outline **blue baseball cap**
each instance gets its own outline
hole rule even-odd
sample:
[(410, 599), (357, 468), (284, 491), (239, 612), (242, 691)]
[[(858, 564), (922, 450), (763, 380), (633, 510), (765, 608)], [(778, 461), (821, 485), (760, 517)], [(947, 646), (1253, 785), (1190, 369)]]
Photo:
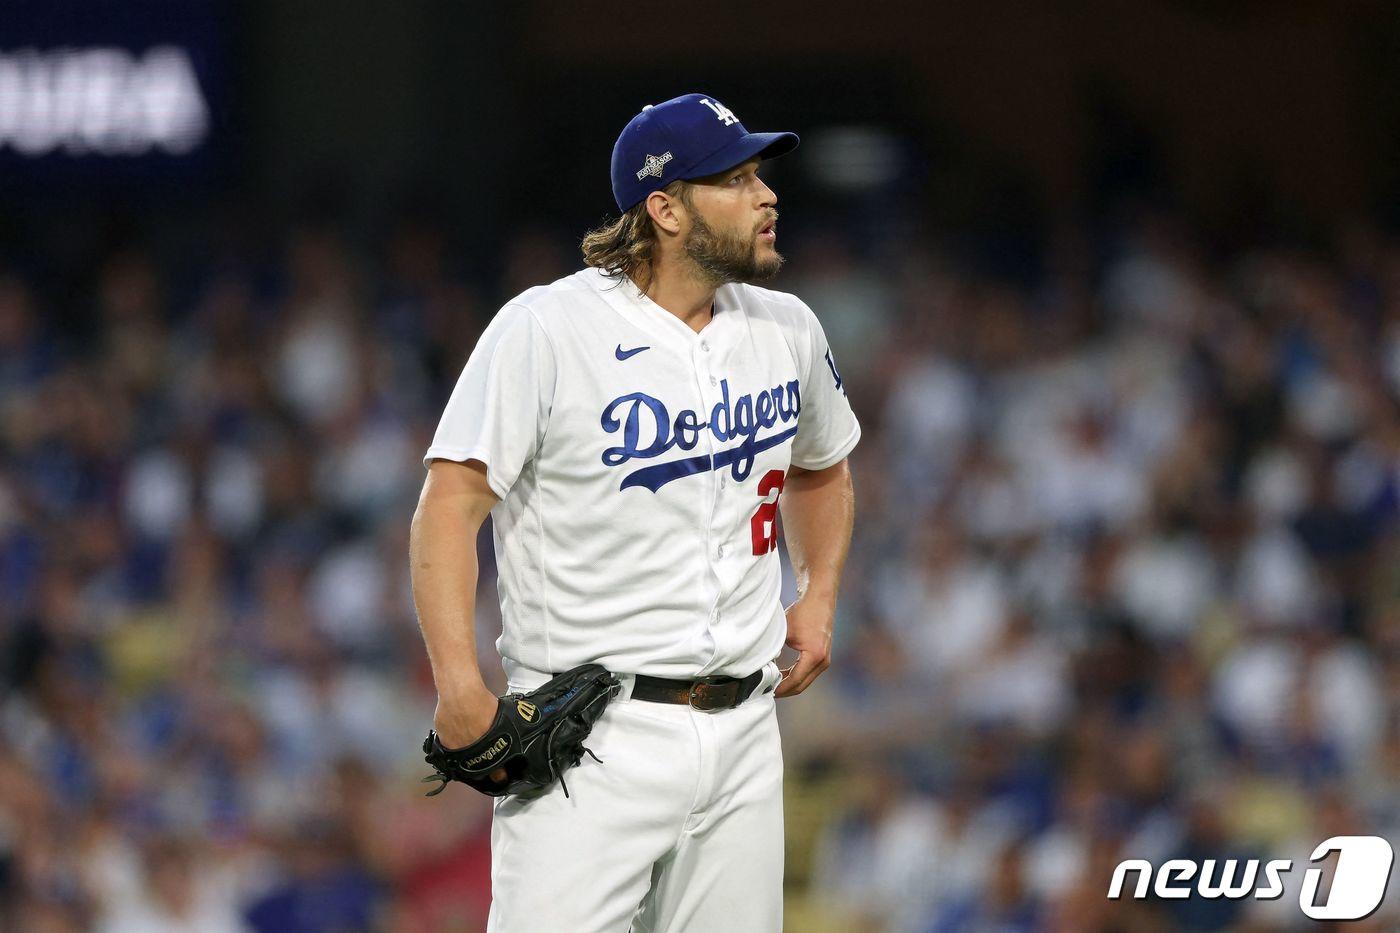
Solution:
[(749, 133), (732, 112), (712, 96), (692, 93), (646, 107), (628, 123), (615, 143), (611, 165), (612, 190), (619, 209), (624, 212), (675, 180), (703, 177), (729, 169), (753, 158), (768, 159), (790, 152), (798, 145), (799, 137), (791, 132)]

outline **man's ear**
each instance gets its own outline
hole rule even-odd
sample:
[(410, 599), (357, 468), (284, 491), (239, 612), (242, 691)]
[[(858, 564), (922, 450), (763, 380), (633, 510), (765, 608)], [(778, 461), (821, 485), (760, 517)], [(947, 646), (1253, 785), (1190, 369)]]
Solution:
[(679, 203), (679, 198), (674, 198), (663, 191), (653, 191), (648, 196), (645, 203), (648, 215), (661, 231), (671, 234), (677, 234), (681, 231), (685, 207)]

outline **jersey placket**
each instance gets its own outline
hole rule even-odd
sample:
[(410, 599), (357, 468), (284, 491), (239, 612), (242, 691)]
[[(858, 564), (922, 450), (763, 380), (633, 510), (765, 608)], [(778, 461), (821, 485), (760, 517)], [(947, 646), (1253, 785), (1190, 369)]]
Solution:
[[(707, 530), (710, 543), (708, 561), (716, 588), (713, 606), (709, 616), (709, 641), (715, 647), (712, 660), (729, 657), (734, 646), (726, 643), (739, 634), (724, 624), (724, 606), (740, 583), (745, 571), (742, 555), (734, 550), (743, 546), (735, 537), (736, 503), (730, 499), (739, 493), (739, 484), (732, 476), (733, 465), (726, 465), (711, 472), (707, 482), (711, 505)], [(707, 412), (713, 413), (723, 399), (723, 381), (730, 377), (735, 366), (742, 372), (750, 368), (743, 358), (743, 338), (748, 331), (732, 310), (726, 318), (721, 310), (713, 323), (699, 335), (695, 358)], [(709, 430), (712, 457), (742, 441), (734, 436), (721, 443)], [(730, 410), (728, 420), (732, 430), (734, 422), (735, 394), (746, 389), (729, 378)], [(713, 671), (707, 663), (705, 674)]]
[[(720, 504), (726, 468), (710, 470), (705, 476), (708, 505), (705, 517), (705, 560), (712, 579), (713, 589), (706, 625), (707, 640), (713, 651), (712, 658), (719, 653), (715, 630), (718, 625), (725, 583), (720, 568), (726, 553), (727, 543), (724, 539), (723, 530), (716, 528), (717, 520), (721, 513)], [(718, 315), (692, 342), (692, 359), (697, 386), (704, 405), (702, 412), (710, 415), (721, 402), (720, 380), (716, 363), (718, 357), (717, 334), (720, 326)], [(704, 432), (708, 451), (712, 464), (722, 448), (712, 429)]]

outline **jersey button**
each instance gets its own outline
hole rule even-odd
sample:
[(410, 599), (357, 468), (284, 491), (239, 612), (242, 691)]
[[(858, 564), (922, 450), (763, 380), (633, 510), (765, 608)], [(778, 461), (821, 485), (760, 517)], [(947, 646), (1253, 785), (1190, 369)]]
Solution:
[(710, 378), (710, 384), (713, 386), (717, 386), (718, 382), (717, 378), (713, 374)]
[(708, 342), (702, 341), (700, 345), (703, 352), (708, 352), (710, 348)]
[(724, 556), (725, 546), (722, 544), (717, 547), (716, 555), (721, 558)]

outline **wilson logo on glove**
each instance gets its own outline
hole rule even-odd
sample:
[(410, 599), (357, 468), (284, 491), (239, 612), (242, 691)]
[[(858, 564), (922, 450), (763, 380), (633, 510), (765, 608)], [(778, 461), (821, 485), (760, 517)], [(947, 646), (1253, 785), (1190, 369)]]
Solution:
[(481, 754), (467, 760), (464, 764), (466, 768), (474, 770), (481, 770), (478, 766), (484, 764), (488, 767), (492, 766), (499, 755), (510, 747), (510, 737), (503, 736)]
[(533, 722), (537, 713), (537, 707), (533, 704), (524, 700), (519, 700), (516, 705), (517, 711), (521, 717), (527, 722)]

